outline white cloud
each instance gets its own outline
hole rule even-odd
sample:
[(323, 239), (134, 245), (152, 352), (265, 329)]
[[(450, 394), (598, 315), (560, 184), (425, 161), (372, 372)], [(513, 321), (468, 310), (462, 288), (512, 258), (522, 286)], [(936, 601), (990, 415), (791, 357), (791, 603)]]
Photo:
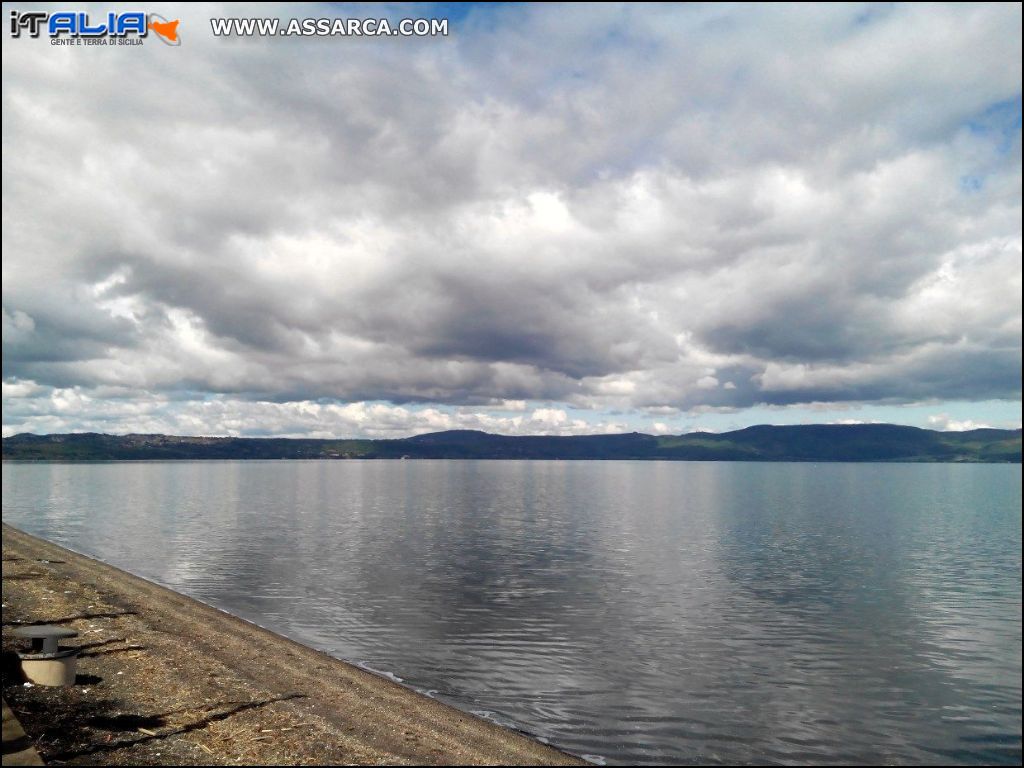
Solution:
[[(8, 40), (3, 49), (3, 354), (5, 387), (42, 386), (91, 398), (47, 398), (51, 414), (31, 416), (57, 431), (78, 413), (95, 413), (108, 430), (145, 423), (175, 425), (174, 408), (191, 430), (247, 429), (247, 401), (282, 429), (317, 429), (308, 414), (359, 430), (442, 426), (464, 410), (499, 430), (585, 430), (569, 412), (591, 408), (613, 430), (617, 411), (716, 413), (759, 405), (897, 403), (950, 399), (1020, 399), (1021, 348), (1020, 6), (981, 5), (926, 7), (901, 5), (862, 17), (860, 7), (510, 7), (474, 9), (448, 39), (412, 41), (216, 41), (206, 31), (215, 7), (182, 6), (182, 50), (55, 51), (41, 39)], [(359, 416), (330, 415), (328, 403), (363, 405)], [(235, 403), (239, 413), (223, 416), (211, 403)], [(24, 423), (5, 407), (4, 426)]]
[(942, 413), (928, 417), (928, 423), (930, 428), (940, 431), (950, 431), (957, 432), (966, 431), (984, 428), (991, 428), (992, 425), (971, 420), (959, 420), (951, 418), (948, 414)]
[(4, 437), (23, 432), (42, 434), (58, 431), (125, 433), (146, 433), (333, 438), (346, 437), (392, 438), (453, 429), (471, 429), (506, 435), (529, 434), (559, 435), (602, 434), (626, 431), (622, 423), (604, 419), (587, 420), (571, 417), (564, 409), (535, 407), (528, 415), (521, 412), (525, 409), (407, 407), (378, 402), (331, 403), (307, 400), (282, 402), (243, 399), (220, 395), (201, 400), (172, 398), (158, 393), (131, 391), (131, 397), (119, 397), (117, 392), (89, 391), (82, 388), (47, 388), (31, 382), (3, 383)]

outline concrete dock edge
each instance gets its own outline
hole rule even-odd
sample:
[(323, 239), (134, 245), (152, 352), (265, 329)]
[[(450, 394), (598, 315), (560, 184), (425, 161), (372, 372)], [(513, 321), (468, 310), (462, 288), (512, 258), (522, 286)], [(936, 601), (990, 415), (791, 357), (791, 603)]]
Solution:
[(2, 701), (2, 766), (40, 766), (44, 764), (33, 744), (5, 700)]

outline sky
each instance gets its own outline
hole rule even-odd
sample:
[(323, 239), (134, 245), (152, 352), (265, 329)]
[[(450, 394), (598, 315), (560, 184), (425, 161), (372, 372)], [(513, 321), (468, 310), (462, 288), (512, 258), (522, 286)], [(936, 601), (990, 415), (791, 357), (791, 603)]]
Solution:
[[(1021, 5), (1001, 5), (417, 5), (236, 6), (153, 4), (144, 9), (179, 21), (180, 45), (57, 47), (45, 36), (3, 39), (2, 434), (94, 431), (251, 436), (394, 437), (460, 427), (510, 434), (721, 431), (756, 424), (892, 422), (936, 429), (1021, 426)], [(448, 17), (446, 38), (217, 38), (208, 19), (237, 13), (284, 17)], [(124, 10), (129, 6), (4, 4), (4, 10)]]

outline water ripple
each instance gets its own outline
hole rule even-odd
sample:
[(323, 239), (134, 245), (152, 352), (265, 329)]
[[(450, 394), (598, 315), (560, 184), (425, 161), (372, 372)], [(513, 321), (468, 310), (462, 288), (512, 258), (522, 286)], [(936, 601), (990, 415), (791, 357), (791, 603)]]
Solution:
[(3, 466), (3, 520), (126, 568), (446, 701), (606, 764), (809, 763), (1021, 763), (1021, 474), (1018, 466), (784, 465), (594, 462), (352, 462), (239, 462)]

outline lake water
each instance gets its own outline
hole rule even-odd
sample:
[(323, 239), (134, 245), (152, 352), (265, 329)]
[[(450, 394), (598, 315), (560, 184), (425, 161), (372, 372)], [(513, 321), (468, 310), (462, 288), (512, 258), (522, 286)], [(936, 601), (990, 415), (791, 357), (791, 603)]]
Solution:
[(90, 554), (350, 661), (390, 674), (449, 703), (513, 725), (571, 751), (613, 763), (806, 762), (1021, 763), (1021, 466), (1015, 465), (770, 464), (637, 462), (337, 461), (53, 464), (3, 464), (3, 520), (16, 527)]

